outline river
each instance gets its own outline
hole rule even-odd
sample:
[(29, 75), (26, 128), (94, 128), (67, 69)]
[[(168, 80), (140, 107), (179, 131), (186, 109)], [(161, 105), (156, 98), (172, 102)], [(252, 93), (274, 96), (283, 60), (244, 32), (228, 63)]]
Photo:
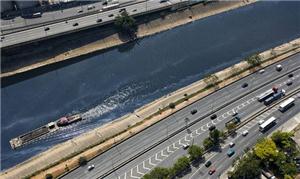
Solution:
[[(162, 33), (142, 39), (137, 43), (111, 49), (60, 68), (49, 69), (44, 73), (1, 87), (1, 170), (11, 167), (49, 148), (54, 145), (115, 119), (155, 99), (198, 80), (208, 74), (222, 69), (240, 61), (245, 57), (257, 52), (263, 51), (296, 38), (300, 38), (300, 2), (259, 2), (252, 5), (203, 19)], [(10, 139), (68, 114), (81, 112), (89, 118), (82, 123), (76, 124), (45, 139), (16, 150), (11, 149), (9, 143)]]

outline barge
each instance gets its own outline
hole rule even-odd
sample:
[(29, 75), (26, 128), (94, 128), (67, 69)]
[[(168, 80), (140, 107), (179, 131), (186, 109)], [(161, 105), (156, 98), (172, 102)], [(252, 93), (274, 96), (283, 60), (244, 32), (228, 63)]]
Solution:
[(74, 115), (63, 117), (57, 120), (58, 121), (51, 122), (43, 126), (29, 132), (21, 135), (17, 137), (10, 140), (10, 144), (12, 149), (15, 149), (25, 145), (33, 142), (45, 135), (47, 134), (55, 131), (62, 127), (66, 126), (71, 124), (82, 120), (82, 118), (80, 114), (75, 114), (77, 115)]

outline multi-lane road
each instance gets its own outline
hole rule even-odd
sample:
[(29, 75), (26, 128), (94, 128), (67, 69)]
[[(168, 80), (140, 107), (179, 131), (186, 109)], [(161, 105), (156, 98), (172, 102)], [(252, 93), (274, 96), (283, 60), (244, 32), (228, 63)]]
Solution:
[(126, 10), (129, 15), (135, 16), (156, 11), (172, 7), (174, 5), (189, 1), (187, 0), (169, 0), (165, 2), (161, 3), (160, 1), (152, 0), (148, 1), (141, 1), (137, 3), (129, 4), (124, 7), (124, 6), (104, 11), (102, 10), (92, 14), (80, 17), (73, 19), (56, 22), (50, 24), (46, 23), (44, 25), (24, 30), (6, 34), (1, 34), (0, 45), (1, 48), (5, 47), (14, 46), (20, 44), (29, 42), (41, 39), (45, 39), (51, 37), (67, 33), (80, 30), (113, 22), (116, 16), (120, 14), (121, 10)]
[[(242, 121), (265, 106), (256, 100), (256, 96), (271, 88), (275, 85), (282, 89), (284, 89), (288, 92), (300, 86), (300, 54), (296, 54), (282, 62), (283, 68), (281, 72), (276, 71), (274, 65), (265, 68), (265, 73), (261, 74), (257, 72), (242, 79), (233, 84), (221, 89), (214, 93), (177, 112), (160, 122), (150, 127), (120, 144), (115, 146), (101, 155), (89, 162), (89, 165), (94, 164), (96, 169), (88, 172), (86, 167), (80, 167), (63, 177), (66, 178), (139, 178), (150, 171), (153, 168), (157, 166), (171, 166), (178, 157), (186, 154), (186, 150), (182, 150), (182, 144), (191, 143), (201, 144), (204, 139), (208, 136), (208, 127), (215, 124), (219, 129), (223, 129), (227, 121), (231, 119), (232, 111), (238, 111)], [(218, 115), (217, 119), (211, 121), (210, 117), (212, 110)], [(187, 133), (185, 129), (186, 122), (184, 118), (189, 118), (188, 125), (191, 133)], [(199, 110), (194, 116), (190, 113), (193, 108)], [(251, 130), (250, 136), (255, 134), (260, 135), (256, 130)], [(286, 82), (293, 79), (293, 84), (287, 87)], [(241, 85), (246, 82), (250, 85), (246, 88), (242, 88)], [(288, 73), (293, 73), (295, 77), (291, 78), (286, 77)]]

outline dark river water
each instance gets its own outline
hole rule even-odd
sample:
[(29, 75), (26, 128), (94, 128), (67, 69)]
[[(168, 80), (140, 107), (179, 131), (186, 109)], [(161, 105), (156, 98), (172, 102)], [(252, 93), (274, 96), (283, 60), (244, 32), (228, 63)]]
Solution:
[[(17, 164), (36, 154), (41, 152), (58, 143), (71, 138), (79, 134), (113, 120), (159, 97), (200, 79), (207, 74), (222, 69), (240, 61), (251, 54), (265, 50), (296, 38), (300, 38), (300, 2), (261, 2), (242, 8), (214, 16), (149, 37), (139, 40), (139, 43), (127, 45), (120, 48), (115, 48), (63, 67), (50, 70), (44, 73), (1, 88), (1, 160), (2, 170)], [(10, 147), (9, 143), (10, 139), (68, 114), (82, 112), (88, 119), (83, 123), (77, 124), (35, 143), (14, 151)]]

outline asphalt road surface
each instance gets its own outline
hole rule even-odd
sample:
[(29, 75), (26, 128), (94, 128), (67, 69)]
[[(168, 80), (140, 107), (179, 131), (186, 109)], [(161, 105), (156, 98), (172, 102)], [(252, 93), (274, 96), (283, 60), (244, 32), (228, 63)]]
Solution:
[[(289, 78), (283, 74), (300, 66), (300, 54), (297, 54), (280, 63), (284, 66), (282, 72), (277, 72), (274, 65), (265, 68), (265, 73), (261, 74), (257, 72), (244, 78), (233, 84), (221, 89), (214, 93), (177, 112), (160, 122), (150, 127), (120, 144), (117, 145), (101, 155), (90, 161), (88, 165), (95, 164), (95, 169), (88, 172), (86, 167), (80, 167), (67, 175), (63, 178), (94, 178), (106, 176), (104, 178), (139, 178), (156, 166), (171, 166), (176, 159), (187, 152), (182, 149), (182, 145), (188, 143), (202, 143), (203, 139), (208, 136), (208, 127), (214, 124), (220, 129), (224, 129), (226, 121), (230, 120), (233, 110), (238, 111), (242, 120), (259, 110), (265, 107), (263, 104), (257, 102), (256, 96), (271, 88), (276, 84), (279, 88), (284, 89), (288, 92), (300, 85), (300, 70), (293, 71), (295, 77)], [(163, 142), (139, 156), (125, 165), (117, 169), (107, 176), (104, 174), (120, 165), (123, 162), (128, 160), (155, 143), (166, 138), (176, 131), (185, 127), (186, 123), (184, 118), (189, 117), (189, 124), (207, 114), (210, 114), (212, 110), (216, 110), (221, 106), (236, 98), (238, 99), (215, 112), (218, 116), (217, 120), (212, 120), (208, 117), (206, 117), (189, 128), (191, 132), (189, 135), (185, 129)], [(243, 97), (238, 97), (250, 91), (262, 85), (262, 87)], [(292, 79), (294, 83), (288, 87), (285, 83)], [(191, 115), (190, 111), (193, 109), (199, 110), (195, 115)], [(250, 85), (246, 88), (242, 88), (241, 85), (246, 82)]]
[(133, 16), (153, 11), (163, 9), (169, 7), (174, 4), (181, 3), (181, 0), (170, 0), (166, 2), (162, 3), (152, 0), (154, 1), (147, 1), (139, 3), (129, 5), (125, 7), (120, 7), (112, 10), (104, 11), (94, 14), (73, 19), (42, 26), (9, 34), (3, 35), (1, 34), (0, 44), (1, 48), (15, 45), (36, 40), (46, 38), (52, 36), (79, 30), (90, 27), (105, 24), (113, 21), (117, 15), (119, 15), (121, 9), (126, 9), (129, 15)]

